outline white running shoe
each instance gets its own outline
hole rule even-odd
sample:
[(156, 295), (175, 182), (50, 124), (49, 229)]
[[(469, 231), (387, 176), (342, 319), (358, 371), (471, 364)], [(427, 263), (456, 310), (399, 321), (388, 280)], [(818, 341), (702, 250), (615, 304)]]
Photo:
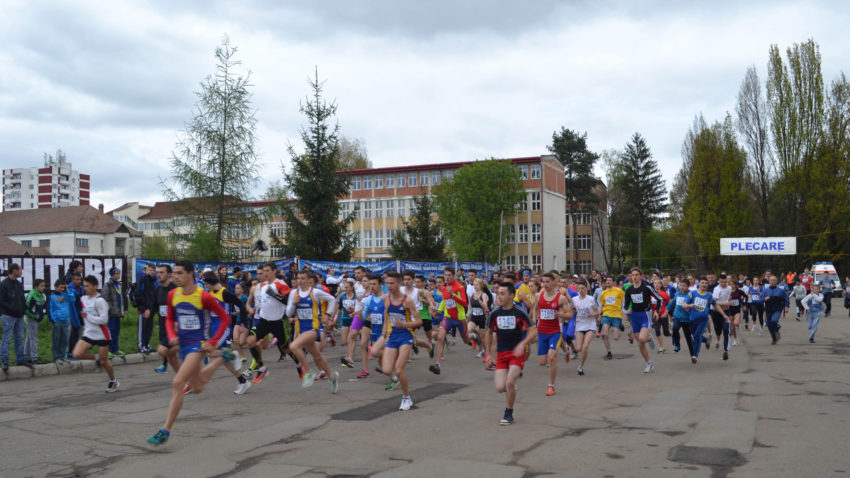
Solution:
[(413, 404), (412, 399), (409, 397), (402, 397), (401, 403), (399, 409), (405, 411), (410, 410)]
[(732, 342), (732, 346), (737, 346), (738, 344), (737, 340), (735, 339), (733, 339)]
[(329, 388), (331, 393), (334, 394), (336, 393), (339, 387), (339, 372), (334, 371), (329, 381)]
[(308, 372), (303, 374), (302, 381), (302, 385), (301, 383), (302, 388), (307, 388), (313, 385), (314, 382), (316, 377), (316, 373)]
[(247, 390), (251, 387), (252, 384), (251, 381), (245, 380), (247, 381), (239, 383), (236, 389), (235, 391), (234, 389), (234, 394), (240, 395), (245, 394)]
[(651, 361), (649, 362), (648, 362), (644, 371), (644, 373), (649, 373), (653, 371), (654, 369), (654, 365), (652, 361)]

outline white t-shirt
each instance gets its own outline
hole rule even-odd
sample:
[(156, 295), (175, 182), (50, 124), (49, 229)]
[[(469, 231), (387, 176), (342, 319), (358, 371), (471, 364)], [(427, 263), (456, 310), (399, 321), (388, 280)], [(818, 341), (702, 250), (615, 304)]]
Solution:
[(597, 326), (596, 319), (593, 315), (598, 311), (598, 302), (591, 295), (587, 295), (583, 298), (577, 296), (572, 298), (573, 305), (576, 315), (576, 332), (595, 331)]
[(107, 326), (108, 322), (108, 311), (109, 307), (106, 301), (99, 295), (92, 297), (84, 294), (81, 298), (83, 310), (87, 315), (84, 319), (84, 327), (83, 336), (92, 340), (109, 340), (109, 334)]
[(732, 290), (731, 286), (722, 287), (717, 285), (712, 292), (712, 295), (716, 302), (729, 302)]

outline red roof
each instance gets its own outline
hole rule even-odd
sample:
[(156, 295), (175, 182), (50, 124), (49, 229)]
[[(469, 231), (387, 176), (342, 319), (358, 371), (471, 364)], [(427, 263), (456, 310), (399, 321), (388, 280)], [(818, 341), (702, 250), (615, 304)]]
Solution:
[[(477, 161), (467, 161), (465, 162), (442, 163), (432, 164), (422, 164), (418, 165), (377, 168), (362, 169), (346, 171), (340, 171), (336, 174), (360, 175), (384, 173), (409, 172), (414, 171), (433, 170), (456, 169), (471, 164)], [(537, 163), (541, 161), (542, 156), (535, 156), (531, 157), (513, 158), (505, 159), (517, 164), (522, 164)]]

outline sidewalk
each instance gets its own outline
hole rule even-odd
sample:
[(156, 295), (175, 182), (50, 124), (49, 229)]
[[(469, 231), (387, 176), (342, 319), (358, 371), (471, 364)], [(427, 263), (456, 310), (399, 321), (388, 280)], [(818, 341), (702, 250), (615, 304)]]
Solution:
[[(34, 364), (32, 369), (25, 366), (11, 366), (7, 372), (0, 371), (0, 382), (11, 380), (26, 379), (38, 377), (57, 375), (65, 375), (77, 373), (95, 372), (98, 368), (96, 367), (95, 360), (81, 360), (77, 361), (66, 361), (60, 364), (53, 363), (43, 364)], [(161, 363), (162, 359), (158, 354), (152, 353), (147, 355), (139, 353), (134, 353), (123, 356), (116, 356), (111, 360), (112, 366), (118, 366), (126, 364), (134, 364), (146, 362), (154, 362)]]

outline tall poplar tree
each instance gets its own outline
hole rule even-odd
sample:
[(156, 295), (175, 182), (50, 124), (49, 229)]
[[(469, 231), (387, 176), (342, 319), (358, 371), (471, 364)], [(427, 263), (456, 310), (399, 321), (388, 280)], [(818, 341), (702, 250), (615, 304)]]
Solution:
[(281, 203), (285, 227), (285, 240), (282, 248), (285, 255), (321, 260), (350, 261), (354, 248), (354, 235), (347, 230), (357, 216), (353, 215), (340, 219), (339, 199), (349, 193), (349, 177), (337, 173), (340, 164), (339, 153), (339, 124), (332, 122), (338, 108), (335, 102), (328, 103), (322, 96), (324, 81), (319, 81), (317, 69), (314, 77), (307, 80), (312, 93), (301, 105), (299, 111), (305, 115), (308, 124), (300, 129), (301, 137), (304, 144), (304, 153), (298, 153), (290, 143), (288, 150), (292, 164), (291, 171), (284, 173), (287, 190), (295, 198), (293, 203)]

